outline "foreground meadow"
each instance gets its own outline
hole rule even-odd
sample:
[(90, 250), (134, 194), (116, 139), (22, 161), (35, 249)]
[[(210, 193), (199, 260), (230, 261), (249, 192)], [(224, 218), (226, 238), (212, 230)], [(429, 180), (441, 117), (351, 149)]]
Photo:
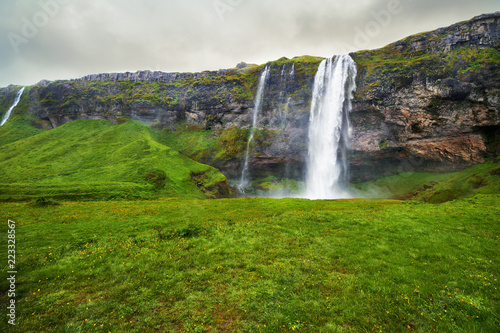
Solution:
[[(57, 206), (38, 207), (25, 203), (0, 203), (1, 233), (1, 315), (0, 331), (27, 332), (322, 332), (497, 332), (500, 325), (500, 247), (500, 195), (479, 196), (435, 205), (409, 201), (365, 200), (314, 201), (294, 199), (255, 199), (189, 200), (169, 199), (148, 201), (64, 202)], [(16, 327), (7, 324), (8, 289), (7, 272), (7, 219), (16, 220)]]

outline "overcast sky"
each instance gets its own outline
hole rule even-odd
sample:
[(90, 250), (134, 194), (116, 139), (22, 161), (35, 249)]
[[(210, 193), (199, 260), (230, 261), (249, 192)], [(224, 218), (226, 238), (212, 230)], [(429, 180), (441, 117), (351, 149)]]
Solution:
[(412, 34), (431, 30), (471, 18), (477, 15), (500, 10), (499, 0), (250, 0), (20, 0), (10, 1), (0, 0), (0, 88), (12, 84), (33, 84), (43, 79), (71, 79), (94, 73), (135, 71), (144, 69), (172, 72), (193, 72), (233, 67), (240, 61), (260, 64), (285, 56), (290, 58), (302, 55), (330, 56), (357, 50), (378, 48)]

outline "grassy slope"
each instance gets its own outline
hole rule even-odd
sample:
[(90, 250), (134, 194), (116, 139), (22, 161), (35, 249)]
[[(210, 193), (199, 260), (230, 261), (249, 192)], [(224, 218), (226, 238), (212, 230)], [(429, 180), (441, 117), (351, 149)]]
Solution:
[(385, 177), (372, 181), (363, 183), (353, 184), (349, 187), (356, 193), (363, 197), (380, 198), (407, 198), (411, 197), (413, 193), (426, 184), (430, 182), (438, 182), (450, 178), (452, 174), (416, 172), (408, 172), (393, 176)]
[(15, 121), (10, 120), (0, 128), (0, 147), (5, 145), (43, 132), (43, 130), (35, 128), (29, 124), (29, 122), (21, 120)]
[[(34, 208), (22, 203), (0, 204), (0, 236), (2, 247), (6, 248), (6, 218), (16, 220), (17, 262), (17, 316), (19, 332), (217, 332), (222, 330), (252, 332), (433, 332), (497, 332), (500, 325), (500, 271), (498, 245), (500, 238), (500, 196), (478, 196), (471, 199), (459, 200), (439, 205), (379, 200), (317, 201), (290, 199), (230, 199), (213, 201), (185, 200), (68, 203), (52, 208)], [(1, 290), (7, 290), (6, 267), (2, 267)], [(6, 251), (0, 251), (0, 262), (7, 263)], [(4, 330), (7, 325), (4, 319), (0, 324)]]
[[(249, 129), (241, 129), (236, 127), (232, 127), (227, 129), (211, 130), (206, 130), (182, 124), (174, 131), (165, 130), (161, 133), (157, 133), (157, 139), (180, 152), (184, 155), (198, 162), (216, 166), (222, 165), (229, 160), (236, 158), (241, 158), (246, 149), (247, 142), (249, 133)], [(255, 141), (261, 143), (267, 134), (267, 131), (258, 131), (255, 136)]]
[[(486, 163), (476, 165), (460, 172), (452, 174), (448, 179), (431, 185), (426, 188), (418, 190), (413, 197), (414, 199), (433, 203), (438, 203), (461, 198), (469, 197), (478, 194), (485, 194), (500, 193), (500, 165), (492, 161)], [(500, 158), (496, 160), (500, 163)]]
[(206, 178), (201, 180), (207, 188), (225, 180), (225, 177), (215, 169), (195, 162), (184, 157), (175, 151), (153, 139), (149, 127), (133, 120), (118, 126), (103, 120), (78, 120), (57, 128), (2, 146), (0, 165), (0, 181), (2, 188), (2, 199), (44, 194), (60, 197), (92, 197), (95, 192), (97, 198), (104, 195), (149, 197), (154, 196), (151, 185), (147, 183), (146, 176), (157, 169), (166, 173), (165, 187), (159, 193), (163, 195), (176, 196), (205, 197), (204, 193), (198, 189), (191, 178), (191, 174), (205, 174)]
[(424, 201), (434, 203), (439, 203), (460, 198), (464, 198), (473, 196), (477, 194), (500, 194), (500, 165), (497, 163), (500, 159), (497, 159), (496, 162), (492, 160), (485, 163), (473, 166), (458, 172), (445, 174), (441, 173), (425, 173), (419, 172), (403, 173), (399, 175), (383, 178), (370, 182), (350, 185), (353, 191), (363, 197), (409, 199)]

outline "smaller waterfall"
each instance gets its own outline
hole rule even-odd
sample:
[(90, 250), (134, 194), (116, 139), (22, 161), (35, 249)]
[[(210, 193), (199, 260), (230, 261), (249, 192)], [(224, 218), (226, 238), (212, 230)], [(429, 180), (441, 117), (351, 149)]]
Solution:
[(25, 88), (26, 87), (22, 87), (18, 92), (15, 98), (14, 102), (10, 108), (6, 113), (2, 119), (1, 123), (0, 121), (0, 126), (3, 126), (8, 120), (14, 108), (16, 107), (20, 100), (22, 95)]
[(285, 78), (286, 72), (286, 64), (283, 64), (281, 72), (281, 78), (283, 81), (284, 76)]
[(279, 113), (279, 121), (282, 128), (286, 125), (286, 118), (288, 110), (288, 99), (286, 103), (285, 102), (285, 96), (287, 89), (287, 76), (286, 65), (285, 63), (282, 67), (280, 81), (280, 86), (279, 101), (280, 105), (278, 109)]
[(254, 137), (255, 131), (257, 125), (259, 112), (262, 107), (262, 102), (264, 94), (265, 88), (266, 83), (269, 75), (270, 69), (268, 64), (263, 71), (260, 77), (254, 104), (251, 132), (247, 144), (244, 165), (241, 176), (240, 183), (237, 187), (241, 190), (244, 190), (249, 184), (248, 173), (249, 175), (249, 167), (250, 147)]

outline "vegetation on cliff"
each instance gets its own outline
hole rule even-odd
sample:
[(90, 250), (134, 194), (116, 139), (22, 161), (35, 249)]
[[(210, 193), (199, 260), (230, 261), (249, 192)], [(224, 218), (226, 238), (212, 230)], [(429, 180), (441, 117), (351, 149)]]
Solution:
[(462, 48), (448, 52), (430, 53), (421, 51), (417, 52), (410, 51), (402, 52), (392, 45), (388, 46), (377, 50), (355, 53), (353, 56), (358, 66), (359, 84), (356, 94), (357, 98), (366, 95), (371, 95), (381, 89), (396, 89), (408, 88), (416, 80), (426, 79), (434, 81), (452, 78), (469, 82), (474, 82), (478, 85), (488, 86), (490, 90), (500, 87), (500, 83), (496, 79), (500, 74), (500, 51), (493, 48)]
[(241, 157), (245, 150), (250, 130), (233, 127), (226, 129), (212, 130), (208, 130), (195, 126), (190, 126), (186, 124), (179, 124), (175, 131), (165, 130), (158, 134), (158, 139), (190, 158), (199, 162), (215, 166), (218, 166), (232, 159)]
[[(241, 159), (246, 151), (247, 143), (250, 132), (248, 128), (229, 127), (212, 130), (207, 130), (198, 126), (189, 125), (185, 123), (179, 123), (174, 131), (166, 129), (157, 133), (156, 138), (186, 156), (198, 162), (211, 165), (217, 168), (223, 167), (228, 162)], [(258, 147), (264, 147), (269, 144), (277, 135), (275, 131), (264, 129), (257, 129), (254, 133), (254, 138), (251, 147), (251, 152)]]
[[(146, 121), (151, 123), (158, 122), (163, 126), (175, 127), (178, 121), (194, 121), (196, 125), (203, 125), (207, 130), (220, 123), (221, 112), (229, 111), (235, 104), (240, 108), (249, 109), (252, 105), (259, 76), (264, 66), (270, 65), (278, 81), (284, 65), (290, 74), (293, 65), (294, 81), (288, 87), (291, 96), (298, 100), (309, 100), (311, 82), (321, 58), (306, 56), (290, 59), (282, 58), (263, 65), (256, 65), (232, 69), (192, 74), (171, 74), (168, 79), (160, 80), (150, 79), (118, 80), (108, 75), (100, 75), (98, 79), (88, 80), (64, 80), (33, 86), (28, 100), (29, 108), (19, 108), (16, 113), (18, 119), (28, 119), (38, 126), (42, 125), (41, 120), (48, 121), (53, 128), (69, 121), (77, 119), (83, 114), (99, 114), (101, 118), (112, 119), (119, 117), (127, 117)], [(279, 94), (280, 87), (272, 87), (268, 92), (274, 102)], [(202, 112), (200, 116), (196, 115), (196, 119), (191, 119), (185, 114), (188, 112), (195, 113)], [(8, 97), (0, 94), (0, 103), (7, 103)], [(166, 112), (162, 117), (157, 112)], [(38, 121), (31, 116), (39, 117)]]

